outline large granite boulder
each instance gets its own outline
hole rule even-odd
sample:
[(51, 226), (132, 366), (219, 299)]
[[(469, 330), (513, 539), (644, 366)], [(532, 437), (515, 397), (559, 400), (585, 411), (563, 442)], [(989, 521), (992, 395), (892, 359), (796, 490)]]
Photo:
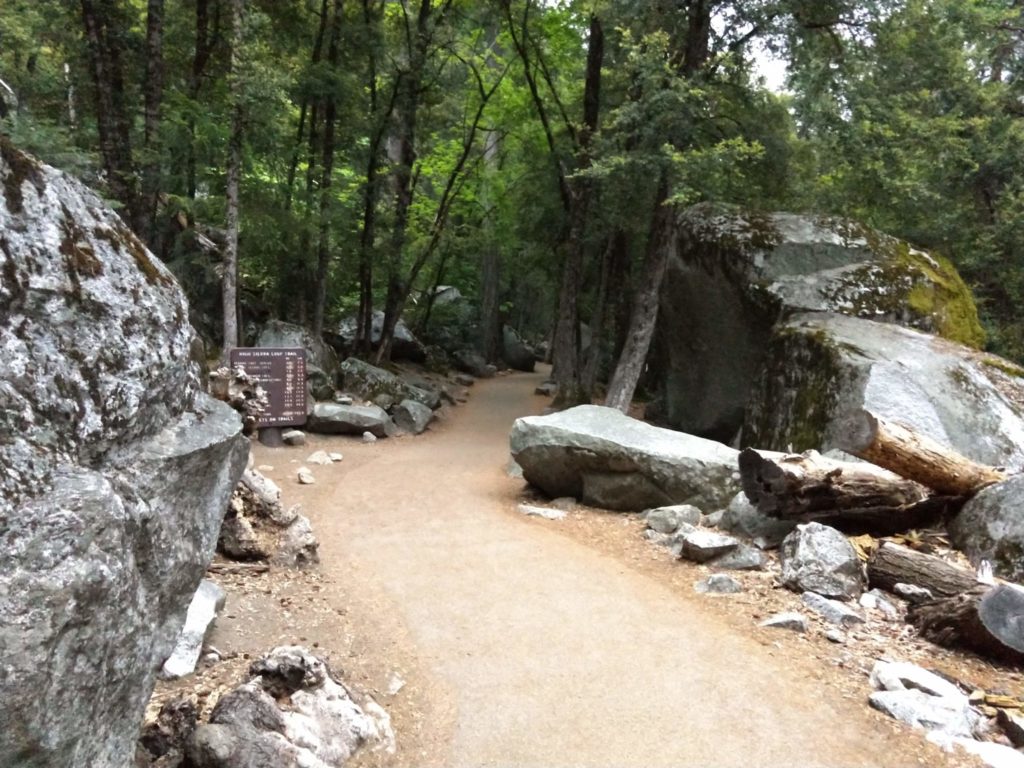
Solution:
[(533, 372), (536, 364), (536, 353), (519, 335), (515, 330), (508, 326), (503, 326), (503, 344), (502, 357), (506, 364), (514, 370), (526, 372)]
[(678, 223), (678, 246), (669, 261), (660, 304), (659, 327), (664, 398), (659, 400), (663, 417), (671, 427), (729, 442), (741, 427), (751, 385), (759, 375), (774, 324), (794, 313), (813, 311), (833, 312), (908, 326), (974, 346), (982, 344), (983, 334), (970, 292), (949, 262), (846, 219), (779, 213), (756, 213), (702, 203), (681, 213)]
[(0, 536), (0, 691), (0, 765), (25, 767), (118, 768), (131, 764), (139, 726), (159, 668), (172, 651), (192, 597), (214, 552), (221, 518), (249, 453), (238, 413), (203, 393), (185, 299), (175, 280), (99, 197), (75, 180), (24, 155), (0, 137)]
[(375, 401), (383, 395), (389, 396), (392, 403), (398, 403), (409, 398), (432, 409), (437, 409), (441, 403), (441, 396), (438, 390), (414, 385), (387, 371), (355, 358), (347, 358), (340, 367), (345, 389), (350, 392), (370, 401)]
[(983, 560), (989, 560), (997, 576), (1017, 582), (1024, 580), (1024, 475), (1017, 475), (1003, 482), (984, 489), (974, 496), (947, 525), (953, 544), (967, 555), (976, 566)]
[(652, 507), (684, 503), (709, 511), (724, 506), (739, 491), (737, 451), (719, 443), (650, 425), (627, 416), (615, 409), (593, 405), (582, 405), (550, 415), (520, 418), (514, 424), (510, 439), (512, 457), (522, 468), (525, 479), (553, 498), (574, 496), (591, 505), (617, 510), (640, 511)]
[[(426, 363), (427, 353), (425, 345), (419, 341), (401, 318), (396, 325), (391, 350), (391, 359), (396, 361), (405, 360), (417, 363)], [(351, 316), (341, 321), (337, 327), (334, 337), (343, 351), (347, 353), (353, 352), (357, 331), (357, 317)], [(372, 313), (371, 332), (371, 344), (374, 349), (379, 348), (384, 324), (384, 311), (376, 311)]]
[(269, 320), (260, 330), (255, 343), (256, 347), (279, 348), (302, 348), (306, 349), (307, 367), (307, 381), (310, 392), (316, 400), (331, 400), (338, 374), (339, 361), (336, 353), (327, 343), (313, 335), (309, 330), (302, 326), (278, 320)]
[(317, 403), (307, 419), (306, 428), (310, 432), (326, 434), (361, 434), (369, 432), (378, 438), (387, 436), (391, 420), (386, 411), (375, 405), (361, 406), (330, 403)]
[(779, 450), (842, 449), (851, 422), (863, 408), (878, 416), (903, 423), (978, 462), (1017, 469), (1024, 465), (1024, 370), (1001, 359), (931, 335), (893, 325), (828, 313), (799, 314), (776, 329), (749, 403), (743, 434), (744, 444)]

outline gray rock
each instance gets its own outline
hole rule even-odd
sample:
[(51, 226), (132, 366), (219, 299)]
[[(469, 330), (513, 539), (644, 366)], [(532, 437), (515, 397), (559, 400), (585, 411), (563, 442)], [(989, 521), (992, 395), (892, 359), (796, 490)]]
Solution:
[(712, 563), (715, 568), (726, 570), (746, 571), (753, 570), (764, 570), (767, 559), (763, 552), (756, 548), (741, 543), (737, 548), (713, 560)]
[(241, 514), (228, 514), (222, 523), (218, 540), (218, 550), (231, 559), (245, 561), (266, 559), (267, 553), (257, 537), (250, 521)]
[(535, 516), (550, 520), (560, 520), (566, 518), (566, 512), (563, 510), (524, 504), (518, 504), (518, 511), (522, 514), (529, 516)]
[(414, 400), (405, 399), (394, 409), (393, 416), (396, 425), (401, 429), (411, 434), (420, 434), (426, 430), (433, 417), (433, 411), (428, 407)]
[(932, 731), (938, 731), (952, 736), (971, 737), (981, 718), (970, 706), (966, 696), (952, 697), (942, 697), (932, 696), (920, 690), (908, 689), (909, 690), (878, 691), (868, 696), (871, 706), (898, 720), (914, 727)]
[(294, 429), (290, 429), (282, 432), (282, 439), (285, 444), (293, 446), (304, 446), (306, 443), (306, 434), (300, 430)]
[(308, 519), (301, 515), (296, 515), (295, 519), (281, 534), (278, 540), (278, 547), (273, 559), (276, 564), (288, 567), (306, 567), (319, 563), (318, 543)]
[(869, 678), (872, 685), (877, 689), (890, 691), (912, 689), (916, 689), (933, 696), (954, 698), (963, 697), (963, 692), (953, 683), (916, 665), (906, 662), (876, 661)]
[(309, 469), (305, 467), (301, 467), (297, 470), (296, 477), (299, 484), (308, 485), (315, 484), (315, 477)]
[(453, 378), (454, 382), (463, 387), (470, 387), (474, 385), (476, 381), (475, 377), (471, 375), (463, 373), (457, 373)]
[(307, 385), (309, 394), (314, 400), (319, 401), (332, 400), (335, 392), (336, 377), (329, 374), (317, 366), (307, 363), (306, 374)]
[(290, 524), (296, 515), (294, 507), (285, 509), (281, 501), (281, 491), (277, 484), (254, 469), (247, 469), (240, 478), (231, 501), (237, 515), (242, 515), (251, 519), (263, 519), (282, 527)]
[(306, 458), (307, 463), (323, 466), (331, 465), (333, 462), (330, 456), (326, 451), (318, 450)]
[(432, 409), (438, 408), (441, 403), (440, 390), (412, 384), (385, 370), (371, 365), (357, 358), (348, 358), (340, 366), (346, 390), (354, 393), (367, 400), (372, 401), (383, 395), (390, 396), (395, 403), (407, 399), (411, 399), (421, 403)]
[(172, 651), (192, 597), (212, 557), (229, 498), (244, 468), (249, 448), (237, 412), (203, 394), (200, 377), (200, 345), (190, 324), (184, 295), (168, 269), (155, 259), (108, 206), (79, 182), (24, 155), (0, 137), (0, 362), (0, 513), (4, 537), (0, 553), (0, 663), (3, 693), (0, 765), (118, 768), (131, 764), (143, 714), (160, 667)]
[(643, 533), (644, 538), (650, 542), (657, 545), (669, 547), (673, 546), (675, 542), (675, 538), (673, 535), (660, 533), (651, 529), (645, 529)]
[(694, 589), (699, 593), (722, 594), (735, 594), (743, 591), (742, 586), (733, 578), (725, 574), (713, 574), (706, 579), (694, 583)]
[(767, 517), (752, 504), (743, 492), (738, 492), (729, 502), (727, 508), (720, 513), (720, 517), (716, 525), (722, 529), (757, 541), (758, 545), (765, 549), (775, 549), (787, 535), (795, 529), (797, 523)]
[(954, 747), (959, 747), (969, 754), (977, 757), (990, 768), (1024, 768), (1024, 754), (1011, 747), (988, 741), (981, 741), (971, 738), (950, 736), (939, 731), (932, 731), (925, 737), (932, 743), (936, 744), (946, 751), (953, 751)]
[(720, 527), (723, 518), (727, 510), (721, 509), (707, 515), (702, 518), (701, 525), (708, 527)]
[(703, 516), (700, 510), (691, 505), (681, 504), (650, 509), (645, 512), (644, 516), (647, 526), (661, 533), (674, 533), (682, 523), (696, 525), (700, 523)]
[(370, 431), (365, 431), (362, 436), (363, 443), (372, 443), (376, 442), (378, 438)]
[(518, 479), (522, 479), (524, 476), (522, 468), (515, 460), (510, 457), (506, 466), (506, 474), (511, 478)]
[(298, 347), (306, 349), (307, 363), (307, 381), (313, 394), (316, 399), (328, 399), (332, 397), (338, 372), (338, 356), (332, 348), (305, 328), (301, 326), (274, 319), (267, 322), (260, 330), (255, 343), (256, 347), (279, 348), (289, 348)]
[(555, 382), (547, 381), (535, 388), (535, 394), (540, 396), (553, 397), (557, 392), (558, 387)]
[(550, 506), (565, 511), (573, 511), (578, 507), (578, 503), (576, 499), (572, 497), (561, 497), (550, 500)]
[(386, 393), (382, 393), (372, 398), (372, 403), (383, 410), (390, 412), (391, 409), (395, 406), (396, 400), (391, 394)]
[(893, 592), (904, 599), (909, 603), (914, 604), (920, 604), (934, 599), (932, 592), (928, 589), (917, 585), (902, 583), (896, 583), (893, 587)]
[[(388, 715), (368, 696), (357, 702), (354, 693), (334, 678), (324, 662), (300, 647), (280, 647), (252, 665), (249, 681), (224, 695), (211, 713), (210, 723), (198, 726), (189, 742), (186, 756), (196, 768), (255, 768), (262, 765), (280, 768), (340, 768), (360, 749), (394, 750), (394, 736)], [(276, 699), (287, 699), (287, 708), (280, 708)]]
[(864, 622), (863, 617), (855, 611), (839, 601), (829, 599), (813, 592), (804, 592), (801, 599), (804, 604), (827, 621), (844, 626), (849, 626)]
[(328, 455), (332, 463), (338, 463), (344, 460), (343, 454), (336, 452), (329, 452)]
[(995, 574), (1009, 580), (1024, 581), (1024, 521), (1021, 510), (1024, 505), (1024, 476), (1017, 475), (1001, 483), (983, 489), (970, 499), (947, 526), (954, 546), (964, 552), (975, 566), (985, 559), (992, 563)]
[(334, 402), (341, 405), (354, 405), (353, 397), (344, 394), (336, 393), (333, 399)]
[[(772, 328), (780, 319), (798, 312), (834, 312), (920, 328), (979, 344), (983, 336), (969, 291), (948, 263), (852, 221), (820, 216), (745, 211), (702, 203), (680, 214), (675, 251), (670, 256), (661, 294), (659, 327), (668, 338), (687, 338), (687, 344), (665, 344), (660, 367), (665, 371), (664, 418), (675, 428), (729, 443), (744, 423), (744, 411), (763, 370), (766, 354), (771, 355)], [(744, 425), (744, 444), (784, 450), (787, 441), (752, 440)], [(789, 412), (791, 400), (764, 400), (764, 407)], [(817, 366), (811, 366), (801, 375), (817, 377)], [(791, 370), (810, 361), (793, 361)], [(819, 445), (795, 445), (797, 451)]]
[(495, 375), (496, 369), (488, 364), (483, 356), (471, 350), (461, 350), (454, 353), (453, 357), (456, 367), (461, 371), (477, 378), (490, 378)]
[(749, 405), (743, 433), (744, 442), (780, 450), (791, 444), (794, 450), (842, 448), (863, 410), (904, 424), (978, 462), (1017, 469), (1024, 465), (1024, 410), (1017, 404), (1024, 402), (1024, 381), (1003, 371), (1017, 369), (1011, 363), (929, 335), (891, 325), (832, 314), (796, 314), (778, 329)]
[(514, 370), (526, 372), (533, 372), (536, 364), (536, 354), (510, 326), (503, 326), (503, 347), (502, 356), (505, 363)]
[(737, 548), (740, 543), (735, 538), (711, 531), (699, 530), (694, 530), (683, 535), (680, 539), (680, 557), (699, 563), (704, 563), (715, 559)]
[(163, 663), (161, 676), (167, 679), (179, 678), (192, 673), (195, 669), (207, 635), (216, 617), (225, 605), (226, 595), (218, 585), (208, 579), (203, 579), (192, 599), (186, 614), (186, 618), (171, 656)]
[[(424, 363), (427, 359), (427, 350), (423, 345), (400, 318), (396, 325), (392, 341), (391, 359), (396, 361), (407, 360), (417, 363)], [(341, 347), (351, 351), (355, 341), (358, 322), (356, 317), (352, 316), (342, 320), (336, 328), (336, 333)], [(384, 325), (384, 311), (376, 311), (372, 313), (371, 324), (371, 346), (375, 349), (379, 347)]]
[(307, 431), (328, 434), (361, 434), (367, 431), (379, 437), (386, 436), (386, 424), (391, 420), (386, 412), (376, 406), (346, 406), (330, 403), (317, 403), (307, 422)]
[(572, 495), (591, 505), (613, 509), (639, 511), (646, 508), (686, 502), (702, 508), (724, 505), (738, 490), (737, 451), (721, 444), (651, 426), (631, 418), (612, 408), (584, 405), (550, 415), (525, 417), (515, 421), (510, 439), (512, 455), (522, 467), (526, 479), (552, 497)]
[(783, 585), (797, 592), (811, 591), (830, 598), (855, 599), (862, 591), (862, 567), (856, 552), (845, 536), (835, 529), (816, 523), (802, 524), (785, 538), (781, 546), (780, 555), (782, 571), (781, 578)]
[(897, 621), (900, 617), (900, 613), (896, 606), (878, 589), (873, 589), (861, 595), (859, 601), (861, 607), (880, 612), (887, 621)]
[(785, 629), (803, 633), (807, 631), (807, 619), (801, 614), (797, 612), (785, 612), (776, 614), (761, 622), (758, 626), (779, 629)]
[(836, 644), (845, 644), (847, 641), (847, 637), (842, 631), (837, 628), (832, 628), (825, 631), (824, 635), (827, 640)]

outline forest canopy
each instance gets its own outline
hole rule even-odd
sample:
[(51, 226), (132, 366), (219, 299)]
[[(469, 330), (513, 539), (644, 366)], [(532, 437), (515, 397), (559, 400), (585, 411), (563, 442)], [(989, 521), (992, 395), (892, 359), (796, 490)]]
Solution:
[[(0, 0), (0, 127), (16, 145), (86, 180), (109, 199), (139, 236), (176, 271), (199, 313), (211, 319), (204, 335), (217, 346), (244, 342), (252, 324), (271, 315), (306, 325), (319, 334), (354, 316), (358, 347), (369, 356), (372, 312), (384, 311), (382, 360), (400, 316), (421, 332), (445, 318), (433, 300), (439, 286), (454, 285), (475, 304), (484, 355), (495, 356), (504, 323), (531, 339), (551, 338), (562, 398), (587, 399), (601, 370), (629, 396), (637, 382), (620, 361), (644, 359), (645, 299), (656, 298), (670, 210), (699, 201), (847, 216), (950, 258), (975, 292), (992, 351), (1024, 361), (1024, 324), (1015, 307), (1024, 297), (1023, 8), (1017, 0), (688, 0)], [(580, 322), (605, 341), (613, 362), (579, 352)], [(757, 65), (767, 59), (786, 64), (785, 89), (769, 90)], [(237, 274), (238, 326), (214, 319)]]

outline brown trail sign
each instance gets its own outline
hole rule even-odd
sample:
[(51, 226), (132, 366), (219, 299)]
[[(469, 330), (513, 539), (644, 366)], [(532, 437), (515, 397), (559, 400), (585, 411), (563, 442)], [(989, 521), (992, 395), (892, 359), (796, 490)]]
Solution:
[(258, 425), (260, 429), (304, 425), (307, 417), (306, 398), (306, 351), (302, 348), (234, 348), (230, 354), (231, 365), (241, 367), (251, 376), (256, 379), (267, 394), (268, 406), (261, 417)]

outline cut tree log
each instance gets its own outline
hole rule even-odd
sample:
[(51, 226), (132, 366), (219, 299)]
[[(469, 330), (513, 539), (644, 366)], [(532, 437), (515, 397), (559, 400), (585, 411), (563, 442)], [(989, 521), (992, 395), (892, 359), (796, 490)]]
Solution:
[(1005, 480), (1008, 474), (1001, 469), (979, 464), (927, 436), (915, 432), (904, 425), (881, 418), (865, 410), (860, 410), (844, 422), (841, 432), (844, 437), (839, 447), (845, 451), (921, 484), (942, 495), (953, 496), (970, 496), (985, 486)]
[(780, 519), (823, 522), (848, 532), (888, 534), (928, 525), (953, 506), (958, 507), (961, 500), (932, 495), (922, 485), (870, 464), (837, 461), (826, 458), (812, 450), (795, 456), (764, 453), (748, 448), (741, 452), (739, 460), (742, 487), (749, 500), (765, 515)]
[(918, 629), (922, 636), (940, 645), (970, 649), (984, 656), (1014, 663), (1024, 662), (1024, 588), (1008, 584), (991, 585), (979, 582), (973, 571), (948, 562), (939, 557), (918, 552), (886, 541), (874, 552), (867, 565), (868, 579), (871, 586), (893, 591), (894, 584), (905, 583), (928, 589), (937, 598), (908, 608), (907, 620)]
[(975, 572), (948, 562), (939, 557), (923, 553), (889, 542), (884, 542), (868, 560), (867, 573), (870, 586), (893, 592), (895, 584), (904, 583), (927, 588), (935, 598), (956, 596), (979, 587)]
[(974, 588), (961, 594), (927, 602), (908, 609), (907, 620), (917, 628), (923, 637), (943, 646), (967, 648), (984, 656), (1016, 664), (1024, 662), (1024, 588), (1009, 584), (989, 585), (977, 584)]

